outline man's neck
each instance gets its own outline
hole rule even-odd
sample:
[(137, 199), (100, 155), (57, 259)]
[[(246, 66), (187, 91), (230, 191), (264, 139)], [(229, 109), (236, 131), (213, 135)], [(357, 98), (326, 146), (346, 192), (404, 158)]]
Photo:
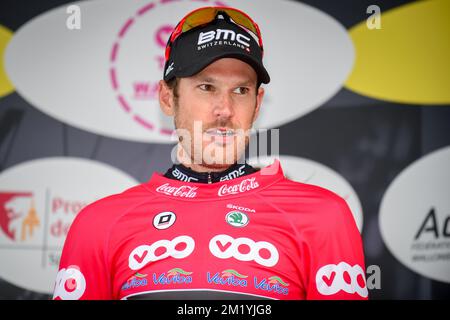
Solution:
[(222, 172), (226, 170), (232, 166), (236, 164), (235, 163), (231, 164), (220, 165), (216, 165), (198, 164), (194, 163), (188, 164), (189, 163), (180, 162), (180, 166), (181, 165), (192, 170), (193, 171), (200, 173)]
[(171, 167), (164, 175), (165, 177), (173, 179), (180, 180), (185, 182), (208, 183), (212, 183), (229, 180), (245, 175), (253, 173), (257, 171), (256, 169), (246, 163), (235, 163), (224, 170), (218, 171), (204, 171), (200, 172), (193, 169), (195, 168), (181, 164), (176, 164)]

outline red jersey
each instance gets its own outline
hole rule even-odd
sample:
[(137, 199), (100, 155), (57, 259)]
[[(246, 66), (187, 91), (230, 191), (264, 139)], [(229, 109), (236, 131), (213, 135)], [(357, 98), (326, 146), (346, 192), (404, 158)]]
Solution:
[(292, 181), (285, 178), (277, 160), (271, 165), (257, 172), (234, 179), (210, 184), (184, 182), (167, 178), (155, 172), (149, 182), (100, 200), (84, 208), (76, 217), (66, 239), (56, 280), (54, 294), (55, 299), (256, 299), (367, 299), (364, 258), (361, 237), (345, 200), (330, 191), (317, 186)]

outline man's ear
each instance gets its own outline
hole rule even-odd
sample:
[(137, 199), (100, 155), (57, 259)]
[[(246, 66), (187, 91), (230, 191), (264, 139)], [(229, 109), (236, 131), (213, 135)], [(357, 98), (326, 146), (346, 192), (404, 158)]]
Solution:
[(159, 84), (159, 101), (161, 110), (168, 116), (172, 116), (175, 114), (174, 107), (174, 101), (173, 90), (169, 88), (165, 81), (160, 79)]
[(256, 98), (256, 106), (254, 115), (253, 119), (253, 123), (255, 122), (259, 114), (260, 108), (262, 104), (263, 99), (265, 92), (264, 88), (260, 86), (258, 89), (258, 92)]

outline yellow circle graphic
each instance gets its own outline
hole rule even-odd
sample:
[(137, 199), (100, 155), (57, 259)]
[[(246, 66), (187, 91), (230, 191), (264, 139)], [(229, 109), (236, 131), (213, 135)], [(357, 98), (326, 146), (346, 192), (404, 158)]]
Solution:
[(6, 47), (8, 43), (12, 37), (12, 32), (8, 29), (7, 28), (0, 25), (0, 97), (4, 96), (14, 91), (14, 88), (12, 84), (9, 80), (5, 71), (4, 64), (4, 55)]
[(349, 32), (355, 46), (355, 65), (345, 85), (349, 89), (359, 94), (378, 99), (402, 103), (432, 105), (450, 104), (450, 0), (436, 0), (434, 1), (420, 1), (399, 7), (380, 14), (380, 29), (370, 29), (365, 21), (351, 28)]

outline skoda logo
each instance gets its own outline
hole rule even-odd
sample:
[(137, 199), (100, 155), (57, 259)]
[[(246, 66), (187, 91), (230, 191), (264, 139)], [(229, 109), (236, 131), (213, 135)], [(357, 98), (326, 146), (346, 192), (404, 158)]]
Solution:
[(249, 218), (248, 217), (245, 213), (238, 211), (230, 211), (226, 216), (226, 222), (232, 226), (237, 227), (242, 227), (246, 226), (249, 222)]

